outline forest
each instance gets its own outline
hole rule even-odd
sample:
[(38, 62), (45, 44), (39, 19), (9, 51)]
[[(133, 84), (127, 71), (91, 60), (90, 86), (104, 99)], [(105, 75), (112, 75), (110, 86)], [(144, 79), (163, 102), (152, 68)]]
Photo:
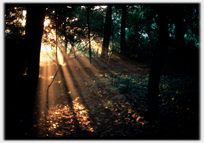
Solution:
[(158, 4), (127, 3), (118, 4), (114, 3), (102, 4), (76, 4), (64, 3), (40, 4), (4, 3), (4, 39), (5, 43), (4, 52), (5, 82), (4, 103), (4, 136), (5, 140), (34, 139), (134, 139), (174, 139), (187, 139), (200, 140), (200, 98), (199, 93), (200, 71), (199, 67), (200, 47), (199, 35), (200, 29), (200, 4), (196, 3)]

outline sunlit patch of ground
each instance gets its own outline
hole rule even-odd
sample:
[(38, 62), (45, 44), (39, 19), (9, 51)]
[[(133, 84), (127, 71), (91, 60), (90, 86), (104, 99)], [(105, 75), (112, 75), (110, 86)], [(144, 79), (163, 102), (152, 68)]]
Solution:
[[(44, 134), (42, 134), (42, 137), (48, 136), (51, 137), (57, 137), (74, 136), (72, 135), (76, 136), (78, 135), (75, 135), (77, 131), (76, 130), (76, 123), (74, 122), (74, 118), (76, 118), (79, 124), (79, 127), (84, 131), (94, 132), (93, 128), (90, 125), (89, 117), (88, 114), (88, 110), (84, 108), (84, 106), (78, 103), (77, 100), (74, 100), (73, 103), (74, 110), (71, 110), (70, 106), (68, 105), (56, 105), (52, 107), (50, 107), (48, 111), (48, 115), (45, 115), (45, 112), (42, 112), (41, 115), (40, 122), (36, 125), (34, 125), (35, 127), (40, 126), (38, 127), (42, 129), (40, 130), (44, 130)], [(46, 122), (45, 124), (45, 120), (46, 118)]]

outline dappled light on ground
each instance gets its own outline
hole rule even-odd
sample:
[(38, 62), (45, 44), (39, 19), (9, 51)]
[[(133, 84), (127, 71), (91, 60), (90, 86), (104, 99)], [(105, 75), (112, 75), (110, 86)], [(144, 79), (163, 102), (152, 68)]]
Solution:
[(90, 132), (94, 132), (93, 128), (90, 126), (90, 120), (88, 114), (89, 110), (88, 109), (84, 109), (86, 108), (81, 104), (78, 102), (77, 102), (79, 98), (80, 97), (76, 98), (73, 102), (73, 107), (75, 114), (76, 112), (76, 117), (79, 123), (79, 127), (83, 130), (90, 131)]
[[(77, 136), (76, 122), (74, 119), (76, 118), (79, 125), (80, 129), (84, 131), (92, 132), (94, 131), (92, 127), (91, 128), (89, 119), (90, 120), (88, 116), (88, 110), (83, 107), (83, 105), (79, 104), (76, 99), (75, 101), (74, 99), (73, 104), (74, 110), (71, 109), (69, 105), (66, 105), (58, 104), (49, 108), (48, 113), (49, 114), (45, 115), (45, 112), (41, 112), (41, 116), (39, 124), (33, 126), (40, 126), (38, 127), (42, 129), (40, 130), (44, 130), (44, 135), (41, 136), (57, 137), (72, 136)], [(46, 122), (45, 120), (46, 118)]]
[(42, 51), (42, 58), (39, 76), (38, 98), (36, 102), (36, 122), (34, 126), (38, 131), (38, 137), (77, 137), (100, 136), (98, 137), (128, 136), (132, 131), (148, 124), (148, 122), (139, 113), (132, 103), (126, 99), (124, 95), (121, 94), (117, 87), (113, 86), (109, 74), (101, 74), (98, 68), (90, 64), (89, 59), (84, 56), (70, 59), (64, 61), (63, 54), (58, 50), (58, 58), (59, 66), (47, 55), (46, 51)]

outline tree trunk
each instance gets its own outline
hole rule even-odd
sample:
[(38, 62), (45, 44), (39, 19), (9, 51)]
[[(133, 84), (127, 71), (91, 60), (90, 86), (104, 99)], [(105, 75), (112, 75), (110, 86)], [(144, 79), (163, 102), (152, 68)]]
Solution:
[(89, 15), (90, 10), (90, 6), (88, 6), (87, 13), (87, 20), (88, 28), (88, 32), (89, 46), (89, 54), (90, 64), (91, 62), (91, 47), (90, 34), (90, 30), (89, 19), (90, 13)]
[(58, 54), (57, 49), (57, 42), (58, 44), (57, 39), (57, 33), (58, 23), (57, 10), (56, 8), (55, 12), (56, 10), (55, 14), (56, 12), (56, 18), (55, 16), (56, 24), (56, 61), (58, 64), (58, 59), (57, 52)]
[(76, 52), (74, 48), (74, 42), (71, 42), (71, 52), (73, 53), (75, 58), (76, 58)]
[(148, 26), (146, 27), (148, 27), (147, 31), (150, 42), (150, 46), (152, 46), (152, 38), (150, 30), (151, 32), (151, 26), (152, 22), (148, 21)]
[[(174, 15), (175, 25), (175, 52), (176, 54), (174, 59), (178, 62), (176, 63), (181, 63), (177, 65), (178, 67), (178, 69), (186, 69), (181, 71), (188, 73), (187, 70), (188, 72), (187, 68), (187, 65), (182, 62), (187, 61), (183, 59), (185, 59), (184, 44), (184, 31), (183, 33), (184, 28), (182, 27), (184, 27), (183, 22), (184, 18), (183, 20), (183, 5), (175, 5)], [(188, 60), (188, 57), (187, 58)]]
[(183, 5), (175, 5), (175, 10), (173, 11), (175, 11), (174, 15), (175, 21), (175, 35), (176, 39), (175, 42), (176, 50), (183, 50), (184, 41), (184, 37), (183, 26), (184, 28), (183, 23), (183, 15), (182, 17), (183, 9)]
[(125, 46), (125, 30), (126, 24), (127, 14), (126, 9), (127, 11), (126, 5), (123, 5), (122, 10), (122, 15), (121, 30), (121, 41), (120, 45), (121, 47), (121, 55), (126, 56), (127, 54), (127, 52)]
[(153, 59), (150, 73), (149, 77), (148, 90), (148, 117), (150, 122), (153, 122), (157, 120), (158, 118), (158, 106), (159, 100), (158, 102), (159, 86), (160, 76), (163, 66), (163, 64), (164, 58), (167, 52), (169, 44), (168, 39), (169, 39), (168, 32), (168, 22), (166, 12), (166, 5), (160, 5), (156, 7), (158, 11), (158, 17), (159, 35), (159, 39), (157, 43), (156, 42), (155, 53)]
[(112, 6), (110, 5), (108, 5), (106, 14), (106, 18), (104, 32), (104, 37), (102, 47), (102, 51), (101, 58), (105, 59), (108, 58), (108, 48), (110, 39), (111, 31), (111, 20), (112, 10)]
[(66, 11), (65, 11), (67, 7), (64, 7), (64, 23), (63, 27), (64, 29), (65, 43), (65, 48), (64, 53), (65, 51), (64, 55), (65, 57), (64, 56), (64, 61), (66, 61), (67, 55), (67, 45), (68, 41), (66, 33)]
[(27, 54), (28, 55), (27, 62), (27, 75), (30, 83), (34, 85), (35, 86), (37, 86), (39, 70), (39, 64), (40, 52), (41, 42), (43, 31), (43, 27), (45, 15), (45, 6), (43, 5), (33, 5), (33, 4), (27, 6), (27, 12), (26, 31), (26, 36)]

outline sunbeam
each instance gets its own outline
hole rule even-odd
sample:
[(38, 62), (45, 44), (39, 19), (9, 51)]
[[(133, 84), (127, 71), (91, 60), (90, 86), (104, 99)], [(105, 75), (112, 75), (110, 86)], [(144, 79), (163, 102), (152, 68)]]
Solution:
[[(90, 125), (90, 121), (88, 113), (89, 110), (84, 107), (81, 103), (78, 91), (73, 81), (73, 77), (71, 77), (70, 72), (74, 70), (66, 68), (66, 62), (63, 61), (64, 59), (62, 54), (60, 50), (58, 50), (58, 60), (59, 66), (51, 59), (47, 52), (50, 49), (42, 48), (41, 51), (40, 67), (39, 76), (38, 92), (36, 102), (36, 117), (37, 122), (33, 125), (38, 131), (38, 137), (44, 137), (48, 136), (51, 137), (68, 136), (74, 134), (78, 130), (77, 128), (76, 121), (80, 125), (77, 127), (84, 131), (88, 131), (91, 133), (95, 131)], [(57, 71), (60, 67), (62, 72), (58, 73), (55, 78), (55, 74)], [(52, 84), (49, 89), (48, 84), (49, 86), (51, 82)], [(68, 98), (69, 95), (72, 98)], [(54, 82), (52, 83), (53, 78)], [(72, 102), (72, 104), (68, 103)], [(67, 87), (63, 86), (66, 85)]]

